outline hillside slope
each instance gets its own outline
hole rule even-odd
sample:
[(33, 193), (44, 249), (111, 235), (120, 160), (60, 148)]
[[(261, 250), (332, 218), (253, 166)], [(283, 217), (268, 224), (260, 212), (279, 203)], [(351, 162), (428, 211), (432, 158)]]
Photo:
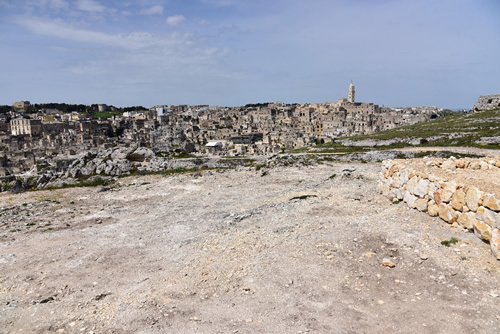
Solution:
[(314, 152), (336, 152), (345, 153), (362, 152), (375, 149), (379, 150), (409, 147), (441, 147), (445, 148), (454, 147), (473, 147), (485, 149), (500, 149), (500, 109), (475, 113), (457, 113), (433, 120), (393, 129), (369, 135), (340, 138), (336, 142), (317, 146), (309, 151)]

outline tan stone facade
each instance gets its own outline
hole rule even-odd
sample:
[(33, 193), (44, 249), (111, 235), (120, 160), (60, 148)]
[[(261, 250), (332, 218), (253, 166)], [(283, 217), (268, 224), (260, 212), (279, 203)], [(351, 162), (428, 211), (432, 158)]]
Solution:
[(30, 102), (28, 101), (21, 101), (13, 103), (13, 108), (16, 109), (23, 110), (30, 105)]
[(42, 131), (42, 125), (40, 120), (26, 119), (13, 119), (10, 121), (11, 129), (11, 133), (13, 136), (24, 135), (28, 135), (32, 136), (35, 135), (39, 135)]

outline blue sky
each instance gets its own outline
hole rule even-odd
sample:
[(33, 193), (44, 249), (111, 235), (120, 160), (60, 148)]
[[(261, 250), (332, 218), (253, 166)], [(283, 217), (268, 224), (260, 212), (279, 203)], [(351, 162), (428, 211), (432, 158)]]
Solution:
[(181, 0), (0, 0), (0, 104), (11, 104), (22, 99), (32, 102), (103, 103), (119, 106), (169, 104), (203, 104), (232, 106), (258, 102), (279, 101), (290, 103), (321, 103), (345, 96), (351, 79), (356, 86), (356, 100), (388, 106), (409, 106), (432, 105), (448, 108), (471, 108), (479, 95), (500, 93), (500, 0)]

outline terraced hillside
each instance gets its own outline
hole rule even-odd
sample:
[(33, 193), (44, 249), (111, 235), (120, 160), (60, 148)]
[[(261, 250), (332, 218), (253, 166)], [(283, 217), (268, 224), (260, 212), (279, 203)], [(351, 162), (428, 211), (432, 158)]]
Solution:
[(500, 149), (500, 109), (496, 109), (479, 113), (457, 113), (430, 121), (402, 127), (368, 135), (341, 138), (335, 142), (316, 146), (307, 151), (330, 153), (348, 153), (368, 151), (375, 149), (379, 150), (409, 147), (472, 147), (492, 149)]

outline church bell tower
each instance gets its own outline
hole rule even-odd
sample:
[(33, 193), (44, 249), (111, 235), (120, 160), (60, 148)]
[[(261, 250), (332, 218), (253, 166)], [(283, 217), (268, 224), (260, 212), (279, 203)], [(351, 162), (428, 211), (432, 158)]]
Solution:
[(349, 86), (348, 98), (348, 102), (353, 103), (355, 102), (355, 87), (351, 79), (351, 82)]

